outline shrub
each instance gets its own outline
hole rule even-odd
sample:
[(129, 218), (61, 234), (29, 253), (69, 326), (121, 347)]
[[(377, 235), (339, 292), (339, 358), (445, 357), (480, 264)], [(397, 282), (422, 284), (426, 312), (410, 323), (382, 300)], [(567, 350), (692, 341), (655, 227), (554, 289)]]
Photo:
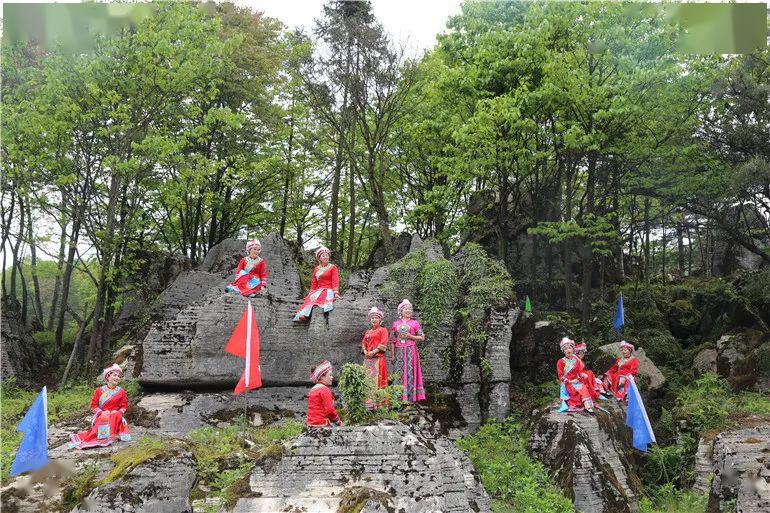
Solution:
[(695, 432), (701, 433), (707, 430), (725, 427), (730, 415), (730, 401), (733, 396), (728, 383), (724, 378), (712, 373), (707, 373), (689, 385), (679, 389), (674, 410), (674, 416), (678, 419), (686, 421)]
[(338, 387), (342, 395), (348, 422), (352, 424), (357, 424), (365, 422), (368, 415), (368, 411), (365, 403), (367, 398), (371, 396), (375, 386), (366, 368), (362, 365), (350, 363), (346, 363), (343, 367), (340, 375)]
[(482, 426), (476, 434), (458, 440), (458, 446), (466, 451), (478, 472), (485, 488), (493, 498), (493, 512), (527, 513), (565, 513), (574, 511), (573, 505), (550, 481), (547, 474), (540, 463), (531, 458), (526, 451), (526, 442), (529, 435), (514, 419), (508, 419), (504, 424), (489, 424)]

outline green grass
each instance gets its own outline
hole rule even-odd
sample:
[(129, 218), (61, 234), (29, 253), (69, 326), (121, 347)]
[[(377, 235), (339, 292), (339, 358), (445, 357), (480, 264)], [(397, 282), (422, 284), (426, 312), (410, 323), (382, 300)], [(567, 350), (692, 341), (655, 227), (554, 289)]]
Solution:
[(690, 491), (683, 491), (677, 490), (671, 485), (666, 485), (647, 497), (642, 498), (640, 502), (640, 513), (705, 513), (708, 500), (708, 496), (697, 495)]
[[(0, 480), (4, 483), (8, 480), (10, 467), (23, 437), (21, 432), (16, 431), (16, 427), (36, 398), (40, 391), (28, 391), (17, 387), (12, 383), (2, 383), (0, 387), (0, 455), (2, 459), (2, 464), (0, 468)], [(48, 420), (49, 426), (61, 421), (77, 418), (88, 414), (91, 398), (96, 386), (88, 385), (78, 385), (65, 388), (58, 391), (48, 393)], [(120, 384), (125, 387), (127, 394), (131, 397), (139, 393), (139, 384), (130, 380)]]
[(492, 508), (495, 513), (570, 513), (574, 511), (573, 505), (550, 481), (546, 472), (540, 463), (529, 456), (526, 450), (526, 442), (530, 435), (514, 420), (510, 419), (502, 424), (489, 424), (484, 426), (474, 435), (465, 437), (458, 441), (458, 446), (467, 451), (470, 458), (480, 475), (483, 485), (493, 499)]

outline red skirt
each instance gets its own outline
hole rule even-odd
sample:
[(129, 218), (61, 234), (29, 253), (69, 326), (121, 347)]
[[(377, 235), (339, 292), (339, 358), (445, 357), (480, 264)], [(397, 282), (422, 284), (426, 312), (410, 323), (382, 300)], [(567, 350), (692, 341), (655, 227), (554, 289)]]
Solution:
[(103, 411), (96, 415), (89, 430), (71, 435), (70, 448), (83, 449), (94, 447), (102, 447), (110, 445), (116, 440), (127, 441), (131, 440), (127, 423), (120, 411)]
[(323, 312), (328, 312), (334, 309), (333, 305), (335, 298), (335, 294), (333, 289), (329, 288), (320, 288), (308, 293), (304, 300), (303, 304), (296, 313), (293, 319), (295, 321), (303, 320), (310, 317), (312, 312), (312, 308), (316, 306), (322, 308)]

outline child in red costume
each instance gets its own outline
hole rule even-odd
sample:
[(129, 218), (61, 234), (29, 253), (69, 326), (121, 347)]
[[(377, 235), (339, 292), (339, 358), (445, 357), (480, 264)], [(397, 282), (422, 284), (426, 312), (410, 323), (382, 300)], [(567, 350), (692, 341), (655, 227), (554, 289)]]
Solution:
[(343, 425), (341, 420), (337, 412), (334, 407), (334, 397), (329, 387), (333, 381), (333, 370), (330, 361), (324, 361), (312, 370), (310, 379), (316, 383), (311, 389), (308, 395), (308, 411), (306, 423), (308, 427), (337, 427)]

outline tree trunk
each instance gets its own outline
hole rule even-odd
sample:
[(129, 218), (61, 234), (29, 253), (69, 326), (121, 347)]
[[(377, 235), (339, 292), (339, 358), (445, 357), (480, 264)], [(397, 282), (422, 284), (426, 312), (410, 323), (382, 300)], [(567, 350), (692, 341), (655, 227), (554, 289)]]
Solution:
[(355, 236), (356, 208), (356, 203), (355, 176), (356, 172), (355, 167), (356, 165), (353, 159), (349, 159), (349, 193), (350, 211), (348, 235), (348, 248), (346, 260), (346, 266), (350, 269), (353, 263)]
[(58, 360), (63, 337), (63, 332), (65, 323), (66, 305), (68, 300), (74, 261), (77, 249), (82, 213), (79, 212), (74, 215), (71, 234), (69, 238), (68, 254), (63, 277), (62, 278), (62, 289), (56, 329), (53, 350), (51, 358), (51, 364), (54, 368), (58, 367)]
[(62, 279), (62, 271), (65, 258), (65, 254), (67, 235), (66, 237), (67, 220), (66, 215), (62, 211), (61, 225), (60, 243), (57, 264), (57, 270), (54, 288), (46, 329), (49, 331), (53, 329), (53, 325), (59, 302), (59, 297)]
[(676, 224), (677, 244), (677, 255), (678, 269), (680, 277), (685, 276), (684, 257), (683, 230), (682, 223), (683, 222), (678, 220)]
[[(97, 287), (97, 291), (94, 309), (93, 327), (87, 357), (89, 364), (98, 367), (103, 362), (99, 361), (91, 362), (97, 350), (103, 348), (107, 335), (104, 331), (108, 289), (108, 282), (110, 278), (112, 261), (114, 257), (115, 245), (114, 238), (115, 234), (116, 212), (118, 201), (118, 197), (122, 182), (122, 173), (116, 172), (112, 174), (106, 216), (106, 222), (102, 260)], [(200, 221), (199, 217), (195, 220)]]
[(20, 269), (19, 253), (22, 240), (24, 237), (24, 228), (25, 210), (23, 202), (20, 199), (19, 206), (19, 217), (18, 221), (19, 227), (17, 239), (12, 246), (12, 265), (10, 287), (10, 296), (15, 299), (19, 299), (16, 296), (16, 279), (17, 269)]
[(650, 264), (651, 266), (650, 257), (650, 220), (649, 216), (650, 206), (650, 199), (645, 197), (644, 204), (644, 278), (645, 282), (649, 282)]
[(31, 275), (33, 283), (33, 301), (37, 326), (37, 330), (43, 329), (43, 320), (44, 316), (42, 307), (39, 282), (37, 271), (36, 244), (32, 224), (31, 210), (28, 204), (27, 227), (30, 250), (31, 266)]
[[(582, 286), (581, 323), (583, 330), (587, 330), (590, 312), (590, 302), (593, 267), (593, 258), (592, 249), (589, 241), (583, 241), (581, 250), (582, 270), (583, 275), (582, 280)], [(586, 212), (591, 215), (594, 212), (596, 171), (597, 157), (593, 152), (588, 161), (587, 173), (588, 173), (586, 188)]]
[(75, 341), (60, 383), (60, 387), (66, 384), (67, 380), (73, 368), (73, 364), (82, 344), (83, 335), (87, 326), (90, 322), (93, 316), (93, 309), (87, 317), (89, 310), (89, 306), (87, 303), (84, 307), (84, 311), (76, 336)]

